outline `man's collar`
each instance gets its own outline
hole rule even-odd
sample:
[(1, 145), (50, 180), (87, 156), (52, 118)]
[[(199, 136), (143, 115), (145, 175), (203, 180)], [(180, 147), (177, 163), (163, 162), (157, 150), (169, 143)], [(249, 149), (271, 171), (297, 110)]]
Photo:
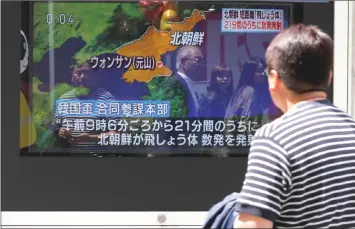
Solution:
[(187, 78), (189, 77), (185, 74), (178, 71), (177, 74), (178, 74), (184, 78), (186, 78), (187, 76)]

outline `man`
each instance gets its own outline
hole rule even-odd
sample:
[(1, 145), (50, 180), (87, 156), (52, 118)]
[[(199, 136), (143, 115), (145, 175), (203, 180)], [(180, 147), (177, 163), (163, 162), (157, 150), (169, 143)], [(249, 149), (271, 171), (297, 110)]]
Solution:
[[(88, 147), (97, 146), (99, 141), (100, 141), (99, 137), (101, 133), (95, 130), (91, 131), (82, 132), (81, 130), (76, 130), (74, 125), (70, 121), (74, 122), (76, 118), (77, 119), (81, 119), (85, 122), (90, 119), (94, 121), (98, 118), (90, 117), (83, 117), (81, 114), (77, 117), (67, 117), (63, 116), (61, 117), (57, 115), (54, 119), (53, 122), (55, 133), (57, 137), (57, 144), (62, 147)], [(96, 74), (92, 71), (89, 63), (85, 63), (80, 66), (75, 68), (72, 75), (72, 82), (77, 87), (61, 96), (60, 99), (78, 99), (97, 100), (104, 101), (109, 100), (113, 100), (114, 98), (111, 93), (102, 88), (98, 87), (99, 83)], [(68, 124), (71, 127), (64, 126), (64, 119), (69, 120)]]
[(292, 26), (275, 37), (267, 49), (266, 54), (268, 73), (269, 90), (274, 103), (285, 113), (281, 117), (259, 129), (252, 142), (248, 162), (248, 167), (241, 193), (237, 199), (239, 215), (234, 219), (234, 228), (333, 228), (350, 228), (355, 226), (355, 121), (342, 111), (331, 104), (327, 99), (327, 92), (332, 76), (333, 54), (333, 43), (330, 37), (316, 27), (299, 24)]
[[(161, 97), (158, 99), (171, 101), (171, 112), (170, 116), (174, 130), (169, 132), (162, 129), (159, 133), (159, 138), (164, 138), (167, 142), (171, 139), (177, 139), (182, 132), (176, 131), (178, 125), (174, 120), (181, 120), (185, 118), (198, 118), (198, 99), (195, 91), (196, 89), (196, 81), (201, 78), (204, 68), (205, 63), (203, 54), (200, 48), (195, 46), (183, 46), (178, 49), (176, 59), (176, 72), (170, 77), (162, 77), (158, 78), (159, 91), (158, 92)], [(185, 155), (183, 149), (186, 145), (181, 146), (177, 145), (173, 146), (169, 146), (167, 150), (171, 152), (168, 156), (180, 156)], [(150, 98), (154, 99), (156, 98), (152, 97)]]
[(195, 92), (196, 88), (196, 81), (201, 78), (201, 73), (203, 73), (204, 65), (205, 63), (203, 54), (200, 48), (196, 46), (183, 46), (178, 50), (176, 60), (176, 66), (177, 72), (173, 77), (178, 80), (184, 89), (187, 95), (188, 117), (198, 117), (198, 98)]

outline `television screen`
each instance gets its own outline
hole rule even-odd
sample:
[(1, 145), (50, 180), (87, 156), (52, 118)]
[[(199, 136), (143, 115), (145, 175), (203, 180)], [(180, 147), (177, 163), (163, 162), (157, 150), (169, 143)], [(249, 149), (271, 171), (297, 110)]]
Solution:
[(141, 1), (137, 2), (33, 2), (31, 6), (29, 36), (22, 34), (23, 60), (28, 60), (27, 77), (21, 77), (21, 151), (23, 155), (143, 156), (233, 156), (247, 153), (253, 135), (258, 128), (281, 114), (274, 105), (268, 93), (266, 66), (264, 54), (272, 38), (291, 23), (291, 4), (244, 3), (238, 2)]

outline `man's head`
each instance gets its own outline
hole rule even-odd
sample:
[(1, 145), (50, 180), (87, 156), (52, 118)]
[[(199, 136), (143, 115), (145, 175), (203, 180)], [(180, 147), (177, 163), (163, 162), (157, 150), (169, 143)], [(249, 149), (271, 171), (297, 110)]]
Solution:
[(97, 87), (97, 79), (89, 63), (85, 63), (82, 65), (78, 66), (74, 68), (72, 75), (72, 81), (75, 86), (86, 87), (92, 89)]
[(283, 112), (287, 111), (287, 104), (288, 100), (298, 101), (325, 97), (331, 80), (331, 75), (333, 63), (333, 42), (330, 37), (315, 26), (298, 25), (294, 25), (278, 34), (272, 41), (267, 49), (266, 54), (267, 69), (268, 73), (269, 89), (274, 102)]
[(205, 62), (203, 54), (200, 48), (196, 46), (182, 46), (178, 51), (176, 61), (176, 67), (178, 71), (184, 74), (185, 74), (193, 80), (199, 79), (205, 65)]

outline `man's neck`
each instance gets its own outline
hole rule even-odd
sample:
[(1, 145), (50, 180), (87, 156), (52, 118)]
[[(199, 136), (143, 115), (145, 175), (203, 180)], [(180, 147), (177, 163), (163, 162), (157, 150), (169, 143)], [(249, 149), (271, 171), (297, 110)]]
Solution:
[(327, 94), (324, 92), (310, 92), (308, 93), (307, 93), (299, 95), (294, 95), (296, 94), (291, 95), (287, 100), (286, 98), (286, 111), (290, 110), (294, 105), (300, 102), (307, 101), (323, 100), (327, 99)]

